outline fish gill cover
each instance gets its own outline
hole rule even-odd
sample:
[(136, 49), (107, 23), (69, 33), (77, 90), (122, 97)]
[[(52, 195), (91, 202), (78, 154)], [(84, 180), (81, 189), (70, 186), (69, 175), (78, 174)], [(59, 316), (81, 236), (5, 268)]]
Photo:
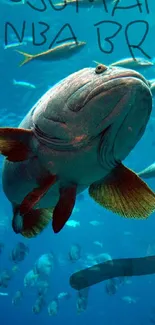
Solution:
[(0, 253), (0, 322), (8, 324), (17, 323), (33, 323), (37, 317), (38, 324), (50, 324), (51, 320), (56, 324), (64, 323), (71, 324), (91, 324), (95, 322), (113, 325), (155, 324), (154, 290), (155, 284), (155, 250), (154, 227), (155, 196), (154, 191), (155, 159), (154, 155), (155, 137), (154, 121), (155, 69), (154, 64), (155, 2), (147, 0), (23, 0), (0, 0), (0, 60), (1, 72), (0, 91), (1, 97), (0, 138), (1, 180)]

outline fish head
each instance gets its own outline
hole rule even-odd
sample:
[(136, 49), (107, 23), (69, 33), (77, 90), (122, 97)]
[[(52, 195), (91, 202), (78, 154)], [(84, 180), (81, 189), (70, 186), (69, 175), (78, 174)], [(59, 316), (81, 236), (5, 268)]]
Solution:
[(34, 131), (39, 139), (58, 148), (64, 147), (77, 148), (87, 145), (96, 139), (97, 149), (100, 161), (105, 167), (125, 158), (141, 137), (144, 131), (152, 109), (152, 97), (149, 84), (143, 76), (137, 72), (133, 70), (99, 64), (96, 68), (85, 68), (72, 74), (58, 83), (47, 92), (40, 101), (33, 113), (32, 117), (34, 126)]

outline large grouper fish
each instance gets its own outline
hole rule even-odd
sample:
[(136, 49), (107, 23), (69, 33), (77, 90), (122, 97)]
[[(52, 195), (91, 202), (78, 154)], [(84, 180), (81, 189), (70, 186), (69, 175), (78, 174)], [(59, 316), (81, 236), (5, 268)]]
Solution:
[(4, 192), (12, 205), (13, 211), (12, 227), (15, 233), (19, 233), (26, 237), (33, 237), (40, 233), (51, 220), (54, 233), (58, 233), (63, 227), (71, 215), (75, 202), (77, 194), (88, 188), (90, 196), (102, 206), (122, 216), (129, 218), (147, 218), (155, 209), (155, 195), (143, 180), (132, 171), (124, 166), (122, 162), (142, 137), (149, 119), (152, 108), (152, 96), (149, 83), (142, 75), (135, 71), (117, 67), (99, 65), (95, 68), (85, 68), (68, 76), (46, 92), (25, 117), (18, 128), (0, 128), (0, 153), (6, 157), (4, 162), (2, 178)]

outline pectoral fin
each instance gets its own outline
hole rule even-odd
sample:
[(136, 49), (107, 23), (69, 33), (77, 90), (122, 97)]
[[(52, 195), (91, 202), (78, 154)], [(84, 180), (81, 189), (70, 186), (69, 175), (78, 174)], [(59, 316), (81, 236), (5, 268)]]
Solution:
[(107, 179), (102, 182), (98, 183), (94, 183), (90, 186), (89, 191), (90, 196), (98, 203), (102, 206), (122, 216), (127, 218), (131, 218), (146, 219), (155, 209), (155, 195), (147, 185), (144, 181), (143, 181), (132, 171), (121, 164), (110, 174), (110, 175)]
[(8, 160), (14, 162), (18, 162), (26, 160), (31, 156), (34, 154), (32, 153), (29, 145), (31, 140), (33, 136), (33, 131), (28, 129), (16, 128), (0, 128), (0, 153), (5, 156)]
[(52, 226), (55, 233), (57, 233), (62, 229), (69, 218), (71, 214), (74, 207), (76, 198), (76, 194), (77, 186), (75, 185), (68, 188), (61, 188), (60, 191), (60, 197), (58, 202), (53, 212)]

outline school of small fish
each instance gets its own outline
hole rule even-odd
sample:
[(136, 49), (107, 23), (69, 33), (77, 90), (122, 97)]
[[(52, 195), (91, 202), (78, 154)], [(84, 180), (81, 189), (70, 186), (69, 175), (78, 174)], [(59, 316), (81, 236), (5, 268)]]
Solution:
[[(56, 316), (61, 309), (62, 302), (66, 300), (75, 299), (75, 302), (77, 314), (80, 314), (87, 309), (88, 301), (88, 297), (91, 293), (90, 288), (83, 289), (78, 291), (75, 298), (73, 297), (71, 292), (65, 291), (57, 292), (53, 292), (51, 278), (53, 278), (52, 273), (54, 273), (55, 269), (62, 266), (61, 259), (51, 252), (43, 254), (37, 259), (30, 270), (24, 275), (22, 288), (18, 288), (13, 294), (9, 294), (9, 287), (14, 278), (17, 274), (21, 276), (20, 267), (21, 263), (24, 263), (24, 260), (28, 258), (30, 251), (27, 245), (22, 242), (18, 242), (16, 246), (12, 248), (9, 257), (12, 264), (10, 269), (7, 268), (0, 272), (0, 290), (1, 288), (0, 296), (8, 296), (14, 306), (18, 306), (22, 304), (23, 299), (25, 295), (31, 294), (31, 292), (35, 292), (36, 298), (31, 308), (32, 313), (39, 314), (46, 309), (48, 316)], [(69, 262), (75, 264), (78, 269), (82, 268), (88, 264), (94, 265), (97, 263), (103, 263), (109, 260), (112, 261), (112, 257), (107, 253), (101, 253), (97, 255), (93, 255), (88, 253), (82, 253), (82, 247), (78, 244), (72, 244), (68, 252), (68, 256), (64, 256), (64, 266), (68, 265)], [(109, 295), (115, 295), (121, 286), (132, 285), (132, 282), (129, 278), (124, 276), (124, 277), (107, 280), (104, 285), (105, 293)], [(130, 304), (135, 303), (140, 299), (138, 297), (122, 296), (122, 300)], [(2, 250), (0, 254), (4, 254), (5, 250), (3, 243), (1, 243)], [(102, 250), (102, 245), (97, 241), (95, 242)]]

